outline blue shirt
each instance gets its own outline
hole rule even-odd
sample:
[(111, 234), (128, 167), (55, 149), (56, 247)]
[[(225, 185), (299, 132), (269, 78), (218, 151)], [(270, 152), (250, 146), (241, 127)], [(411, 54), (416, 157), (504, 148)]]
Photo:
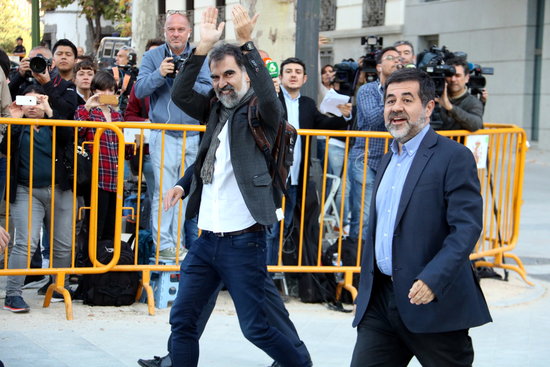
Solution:
[[(148, 51), (143, 56), (142, 62), (135, 86), (135, 94), (137, 98), (141, 98), (150, 97), (150, 103), (149, 120), (154, 123), (185, 124), (198, 124), (199, 122), (189, 116), (176, 106), (171, 98), (171, 90), (174, 82), (174, 78), (166, 77), (162, 77), (159, 71), (160, 65), (164, 59), (169, 56), (173, 56), (167, 44)], [(206, 59), (201, 69), (196, 81), (193, 89), (198, 92), (205, 95), (212, 89), (208, 59)], [(189, 57), (191, 51), (191, 47), (188, 43), (181, 56), (185, 58)], [(167, 131), (168, 134), (175, 136), (182, 136), (182, 131)], [(187, 135), (189, 136), (198, 134), (198, 132), (189, 131)]]
[[(299, 100), (301, 95), (300, 92), (296, 98), (292, 98), (283, 86), (281, 86), (284, 98), (287, 111), (287, 120), (294, 128), (299, 129)], [(299, 176), (301, 164), (301, 138), (298, 134), (294, 149), (294, 160), (292, 165), (290, 168), (290, 185), (298, 185)]]
[(403, 145), (401, 154), (398, 153), (397, 141), (393, 141), (390, 147), (392, 152), (392, 156), (387, 168), (384, 173), (376, 194), (376, 213), (375, 254), (378, 267), (382, 273), (391, 276), (392, 274), (392, 244), (397, 212), (404, 184), (413, 161), (420, 144), (430, 127), (428, 123), (418, 134)]
[[(359, 90), (357, 94), (357, 130), (362, 131), (386, 131), (384, 120), (384, 96), (383, 87), (378, 80), (377, 81), (365, 84)], [(367, 165), (375, 171), (377, 171), (381, 158), (384, 155), (386, 139), (378, 138), (369, 138), (368, 160)], [(353, 146), (349, 154), (350, 158), (354, 163), (356, 159), (364, 157), (365, 145), (365, 138), (356, 138)]]

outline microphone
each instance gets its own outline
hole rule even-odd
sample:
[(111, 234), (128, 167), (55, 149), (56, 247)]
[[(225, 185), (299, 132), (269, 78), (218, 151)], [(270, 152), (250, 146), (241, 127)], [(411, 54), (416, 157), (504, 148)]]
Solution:
[(263, 60), (267, 69), (269, 73), (272, 78), (277, 78), (279, 75), (279, 67), (277, 63), (270, 58), (264, 58)]

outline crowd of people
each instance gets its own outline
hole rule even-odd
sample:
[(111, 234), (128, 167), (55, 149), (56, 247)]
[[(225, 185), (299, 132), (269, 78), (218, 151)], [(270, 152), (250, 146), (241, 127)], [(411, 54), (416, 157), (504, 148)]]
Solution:
[[(284, 233), (291, 231), (302, 188), (306, 155), (303, 138), (298, 136), (288, 179), (284, 213), (280, 210), (266, 161), (248, 127), (248, 102), (257, 97), (260, 122), (272, 144), (281, 119), (298, 129), (389, 131), (394, 138), (386, 154), (386, 139), (370, 139), (365, 155), (366, 139), (356, 138), (346, 158), (344, 140), (329, 138), (328, 171), (348, 181), (349, 192), (337, 195), (345, 204), (343, 224), (349, 226), (348, 236), (353, 240), (363, 239), (362, 270), (354, 325), (359, 329), (351, 366), (404, 365), (415, 355), (425, 365), (471, 365), (474, 353), (467, 329), (490, 321), (488, 310), (467, 258), (481, 232), (481, 196), (473, 157), (462, 145), (436, 135), (428, 122), (437, 102), (444, 129), (482, 129), (483, 103), (468, 93), (468, 62), (463, 59), (451, 60), (457, 72), (447, 79), (443, 95), (435, 96), (433, 82), (426, 73), (405, 66), (416, 63), (413, 44), (402, 40), (376, 54), (377, 81), (369, 82), (359, 76), (351, 101), (338, 105), (339, 116), (320, 113), (318, 106), (331, 89), (340, 90), (333, 65), (321, 66), (318, 100), (300, 94), (307, 79), (306, 63), (292, 56), (281, 62), (279, 79), (274, 80), (263, 65), (266, 52), (257, 49), (252, 36), (258, 15), (252, 17), (238, 4), (232, 10), (236, 44), (218, 44), (225, 24), (217, 22), (217, 8), (203, 11), (198, 46), (188, 43), (192, 25), (184, 12), (169, 12), (164, 27), (165, 40), (150, 40), (137, 73), (135, 50), (126, 47), (119, 50), (113, 68), (101, 70), (68, 39), (61, 39), (50, 49), (40, 45), (22, 56), (18, 70), (11, 72), (1, 51), (0, 102), (2, 117), (110, 122), (143, 121), (153, 124), (207, 124), (205, 133), (153, 129), (144, 148), (143, 171), (151, 204), (152, 237), (162, 259), (183, 258), (179, 290), (170, 315), (171, 330), (166, 357), (138, 361), (141, 366), (197, 366), (199, 355), (199, 340), (222, 286), (232, 295), (244, 336), (274, 359), (273, 366), (312, 366), (312, 358), (293, 325), (266, 267), (279, 262), (280, 219), (285, 218)], [(75, 141), (94, 141), (96, 128), (71, 128), (42, 125), (13, 125), (0, 144), (0, 151), (10, 159), (10, 213), (15, 230), (8, 261), (8, 268), (26, 268), (29, 242), (32, 254), (43, 244), (40, 235), (53, 219), (53, 267), (68, 267), (71, 263), (71, 240), (72, 184), (61, 156)], [(99, 156), (97, 239), (105, 241), (114, 237), (119, 143), (116, 133), (106, 129), (100, 137), (99, 151), (88, 151)], [(30, 311), (22, 296), (24, 276), (8, 276), (4, 309), (14, 312)], [(48, 63), (43, 73), (32, 70), (30, 59), (42, 56)], [(185, 221), (180, 235), (176, 205), (182, 198)], [(10, 236), (0, 231), (0, 247), (5, 248)], [(17, 96), (30, 97), (35, 103), (17, 104)], [(32, 225), (28, 227), (28, 201), (32, 199)], [(345, 159), (349, 168), (347, 177), (342, 176)], [(449, 321), (450, 310), (458, 315)], [(53, 194), (55, 211), (50, 210)], [(52, 178), (52, 159), (56, 175)]]

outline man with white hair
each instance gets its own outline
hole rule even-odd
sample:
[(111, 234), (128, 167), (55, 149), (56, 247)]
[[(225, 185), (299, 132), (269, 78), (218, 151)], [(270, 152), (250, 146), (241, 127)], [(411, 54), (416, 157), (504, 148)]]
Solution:
[[(192, 28), (188, 18), (184, 12), (176, 11), (170, 11), (167, 15), (164, 29), (166, 43), (145, 53), (137, 80), (135, 84), (135, 94), (137, 98), (150, 97), (149, 121), (156, 124), (198, 124), (199, 121), (189, 116), (174, 104), (171, 97), (171, 91), (174, 81), (177, 68), (183, 64), (182, 60), (187, 59), (192, 52), (192, 48), (188, 41)], [(155, 179), (155, 191), (151, 207), (153, 239), (155, 246), (159, 246), (161, 258), (174, 260), (177, 254), (181, 258), (183, 254), (182, 249), (178, 249), (178, 212), (175, 207), (165, 211), (159, 210), (159, 203), (160, 193), (165, 192), (177, 181), (182, 174), (182, 148), (185, 143), (185, 167), (193, 163), (196, 157), (199, 144), (199, 133), (195, 131), (188, 131), (185, 135), (180, 131), (167, 130), (162, 143), (162, 130), (152, 130), (149, 140), (150, 155)], [(211, 87), (208, 66), (205, 62), (194, 85), (194, 90), (200, 93), (206, 93)], [(183, 239), (187, 245), (197, 237), (196, 220), (186, 220), (184, 225), (185, 235), (180, 235), (180, 244)], [(161, 216), (160, 222), (158, 221), (159, 211)], [(161, 177), (163, 186), (159, 185)]]

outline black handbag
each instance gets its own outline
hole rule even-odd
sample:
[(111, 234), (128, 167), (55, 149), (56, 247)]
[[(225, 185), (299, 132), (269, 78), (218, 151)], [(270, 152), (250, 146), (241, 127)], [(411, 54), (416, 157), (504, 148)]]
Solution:
[[(89, 185), (91, 183), (92, 171), (92, 159), (91, 154), (84, 149), (81, 145), (76, 146), (77, 168), (76, 172), (77, 176), (77, 186)], [(74, 156), (75, 148), (74, 143), (69, 145), (68, 145), (64, 152), (63, 159), (63, 163), (66, 169), (70, 182), (74, 182), (74, 176), (75, 172), (74, 165)]]

